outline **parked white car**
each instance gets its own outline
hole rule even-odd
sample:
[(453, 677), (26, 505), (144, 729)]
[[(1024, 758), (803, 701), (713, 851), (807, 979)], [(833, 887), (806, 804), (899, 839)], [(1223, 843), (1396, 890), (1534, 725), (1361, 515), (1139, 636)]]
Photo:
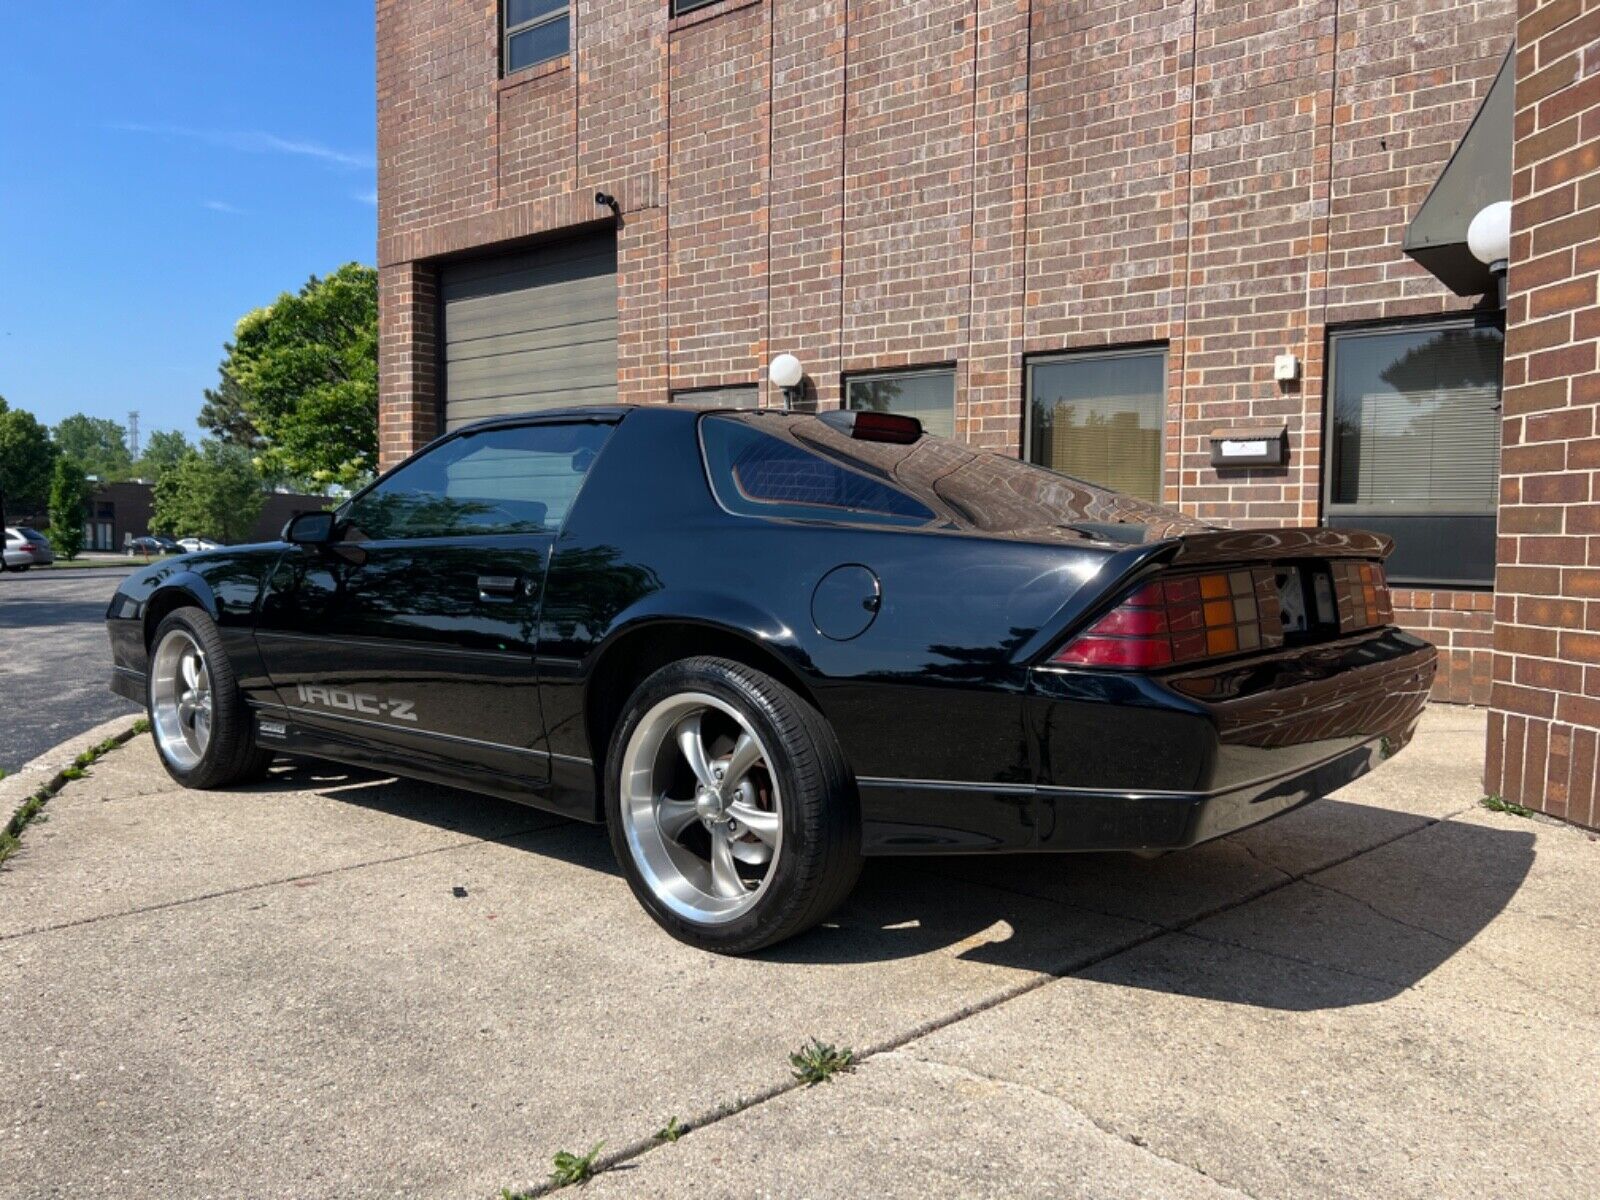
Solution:
[(21, 571), (36, 565), (43, 566), (53, 563), (53, 548), (46, 537), (30, 527), (4, 527), (4, 564), (7, 569)]
[(189, 553), (203, 550), (222, 549), (222, 543), (208, 538), (191, 536), (186, 538), (178, 539), (178, 545), (184, 553)]

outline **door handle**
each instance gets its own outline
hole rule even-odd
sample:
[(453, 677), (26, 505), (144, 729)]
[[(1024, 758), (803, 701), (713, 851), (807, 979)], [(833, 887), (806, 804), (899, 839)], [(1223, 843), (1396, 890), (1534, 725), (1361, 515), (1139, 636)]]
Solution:
[(522, 580), (520, 576), (512, 575), (480, 575), (477, 580), (480, 599), (515, 599), (522, 593)]

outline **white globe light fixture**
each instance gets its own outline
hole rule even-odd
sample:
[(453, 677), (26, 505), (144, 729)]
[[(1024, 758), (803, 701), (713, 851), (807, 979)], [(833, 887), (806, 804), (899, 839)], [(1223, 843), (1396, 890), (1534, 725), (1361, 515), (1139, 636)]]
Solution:
[(789, 353), (780, 353), (772, 359), (769, 365), (769, 379), (772, 384), (780, 388), (784, 394), (786, 407), (791, 407), (798, 396), (800, 385), (804, 375), (803, 367), (797, 357)]
[(1500, 201), (1486, 206), (1471, 220), (1467, 233), (1468, 248), (1475, 258), (1493, 270), (1505, 271), (1510, 247), (1511, 205), (1509, 201)]
[(1489, 269), (1496, 282), (1500, 306), (1504, 308), (1506, 301), (1506, 279), (1510, 248), (1511, 220), (1511, 202), (1501, 201), (1486, 206), (1474, 216), (1468, 227), (1467, 242), (1469, 252)]

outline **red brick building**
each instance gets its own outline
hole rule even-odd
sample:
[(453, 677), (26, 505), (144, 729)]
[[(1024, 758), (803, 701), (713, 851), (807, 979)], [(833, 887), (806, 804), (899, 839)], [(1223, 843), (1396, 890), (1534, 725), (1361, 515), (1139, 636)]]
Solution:
[[(1391, 571), (1404, 620), (1443, 649), (1439, 698), (1494, 704), (1491, 787), (1534, 804), (1560, 783), (1562, 814), (1589, 823), (1600, 685), (1600, 538), (1595, 522), (1596, 254), (1600, 253), (1597, 0), (1512, 0), (1119, 0), (500, 0), (378, 0), (382, 453), (390, 463), (450, 424), (495, 411), (588, 400), (693, 401), (709, 389), (780, 404), (765, 368), (782, 351), (804, 364), (803, 404), (900, 407), (942, 431), (1234, 524), (1331, 523), (1383, 528), (1398, 541)], [(1503, 161), (1483, 187), (1516, 190), (1509, 297), (1455, 294), (1404, 250), (1410, 224), (1487, 97), (1514, 39), (1516, 168)], [(1212, 465), (1225, 433), (1281, 449), (1282, 465)]]

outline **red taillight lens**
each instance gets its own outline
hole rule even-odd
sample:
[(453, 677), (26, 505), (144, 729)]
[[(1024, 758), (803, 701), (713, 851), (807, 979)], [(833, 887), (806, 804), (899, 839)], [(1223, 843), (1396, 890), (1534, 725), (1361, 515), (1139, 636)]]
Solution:
[(1133, 668), (1162, 666), (1280, 646), (1284, 637), (1274, 574), (1270, 569), (1258, 568), (1175, 577), (1144, 585), (1059, 650), (1050, 661), (1055, 665)]
[(1374, 562), (1341, 560), (1331, 564), (1340, 633), (1344, 633), (1393, 623), (1392, 600), (1382, 565)]

